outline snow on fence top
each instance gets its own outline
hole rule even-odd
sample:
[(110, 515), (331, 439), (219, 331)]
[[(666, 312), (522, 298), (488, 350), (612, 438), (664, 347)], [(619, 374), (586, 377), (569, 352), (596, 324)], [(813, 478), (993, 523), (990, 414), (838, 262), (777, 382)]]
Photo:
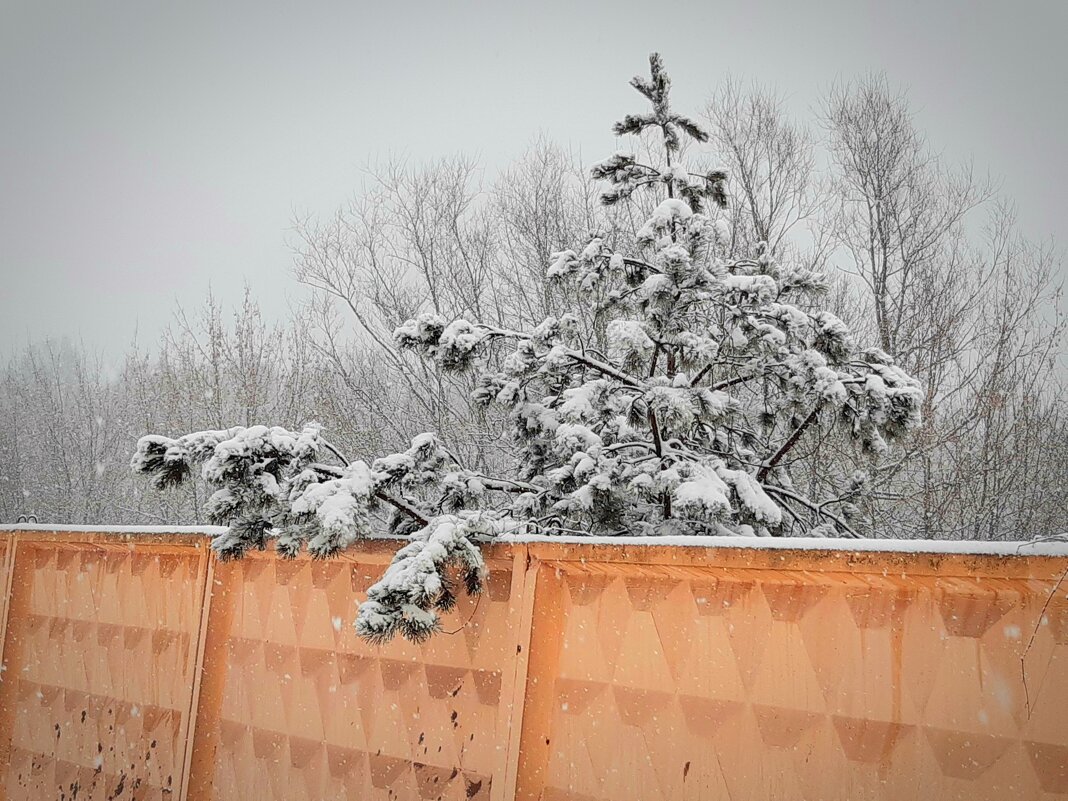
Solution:
[[(1068, 557), (1068, 533), (1061, 539), (1006, 541), (868, 539), (796, 537), (780, 538), (735, 536), (695, 536), (691, 535), (647, 536), (506, 535), (495, 538), (493, 542), (521, 544), (544, 542), (593, 545), (638, 546), (659, 546), (780, 550), (946, 554), (1004, 556), (1035, 556)], [(34, 524), (0, 524), (0, 532), (31, 532), (88, 533), (126, 535), (198, 534), (210, 537), (225, 532), (227, 528), (219, 526), (180, 526), (148, 525), (144, 526), (72, 525), (38, 523)], [(394, 536), (373, 536), (368, 539), (398, 539)]]
[(215, 536), (223, 533), (227, 530), (225, 526), (204, 525), (200, 526), (166, 525), (78, 525), (39, 523), (18, 523), (14, 524), (0, 524), (0, 531), (9, 532), (52, 532), (148, 535), (165, 534), (200, 534), (206, 536)]

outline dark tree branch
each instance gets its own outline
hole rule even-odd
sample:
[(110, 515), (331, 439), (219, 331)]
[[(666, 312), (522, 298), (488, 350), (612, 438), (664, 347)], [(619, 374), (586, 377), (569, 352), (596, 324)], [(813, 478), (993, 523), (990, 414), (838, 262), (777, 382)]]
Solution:
[(789, 452), (797, 443), (804, 432), (817, 417), (823, 402), (818, 402), (809, 414), (780, 447), (762, 466), (757, 474), (757, 480), (762, 483), (770, 472)]

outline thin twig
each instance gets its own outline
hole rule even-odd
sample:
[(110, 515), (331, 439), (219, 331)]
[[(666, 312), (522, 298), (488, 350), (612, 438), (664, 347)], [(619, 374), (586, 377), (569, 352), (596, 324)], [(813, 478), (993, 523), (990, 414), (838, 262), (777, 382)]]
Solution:
[(1068, 568), (1067, 566), (1046, 599), (1035, 622), (1035, 625), (1028, 642), (1020, 657), (1021, 676), (1025, 697), (1025, 709), (1029, 720), (1031, 716), (1031, 710), (1027, 680), (1025, 660), (1035, 641), (1038, 632), (1049, 606), (1061, 585), (1068, 576)]
[(478, 593), (476, 596), (475, 604), (467, 620), (462, 623), (459, 627), (452, 631), (442, 631), (443, 634), (450, 635), (454, 635), (466, 628), (473, 618), (477, 610), (483, 593)]

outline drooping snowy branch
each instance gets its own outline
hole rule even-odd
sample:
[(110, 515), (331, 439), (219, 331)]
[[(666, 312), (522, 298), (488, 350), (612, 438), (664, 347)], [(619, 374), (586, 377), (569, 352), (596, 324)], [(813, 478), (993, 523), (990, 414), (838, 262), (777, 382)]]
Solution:
[(455, 566), (464, 589), (469, 594), (481, 593), (485, 580), (485, 567), (479, 548), (473, 540), (477, 537), (490, 538), (504, 530), (500, 516), (482, 512), (465, 512), (460, 514), (439, 516), (414, 536), (411, 542), (397, 553), (382, 579), (369, 589), (367, 600), (361, 605), (356, 627), (359, 634), (374, 643), (386, 642), (398, 633), (415, 642), (424, 640), (441, 628), (438, 612), (450, 610), (455, 605), (457, 588), (447, 568)]

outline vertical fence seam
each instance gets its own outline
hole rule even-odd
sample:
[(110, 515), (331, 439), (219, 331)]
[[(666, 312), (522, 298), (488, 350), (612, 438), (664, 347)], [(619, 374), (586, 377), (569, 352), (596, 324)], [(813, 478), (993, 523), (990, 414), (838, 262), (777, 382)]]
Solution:
[(179, 801), (186, 801), (189, 789), (189, 779), (196, 735), (196, 721), (202, 677), (204, 657), (213, 591), (215, 556), (211, 549), (207, 548), (204, 561), (200, 616), (197, 632), (197, 638), (189, 703), (187, 711), (183, 760), (179, 791)]
[(505, 801), (514, 801), (516, 796), (520, 753), (522, 741), (527, 684), (529, 679), (530, 653), (531, 648), (537, 577), (541, 563), (530, 554), (530, 545), (522, 545), (523, 574), (522, 595), (519, 601), (519, 625), (514, 643), (516, 647), (510, 717), (506, 750), (506, 772), (503, 794), (498, 797)]
[[(6, 801), (8, 773), (10, 769), (13, 746), (14, 724), (17, 698), (14, 694), (14, 673), (12, 669), (10, 681), (5, 682), (1, 680), (5, 677), (0, 673), (0, 801)], [(18, 590), (20, 604), (24, 606), (28, 603), (30, 590), (22, 584), (16, 586), (15, 581), (16, 562), (15, 557), (17, 547), (21, 542), (21, 538), (15, 535), (10, 552), (6, 558), (9, 570), (5, 581), (7, 602), (5, 611), (2, 632), (3, 639), (0, 643), (0, 658), (6, 666), (14, 654), (20, 656), (21, 640), (8, 643), (11, 632), (10, 622), (19, 611), (25, 616), (25, 609), (15, 610), (15, 595)]]
[[(18, 542), (18, 534), (12, 532), (4, 561), (5, 570), (2, 597), (3, 603), (0, 612), (0, 667), (4, 664), (3, 660), (8, 622), (15, 563), (15, 555)], [(1, 672), (0, 674), (0, 681), (4, 680)]]

